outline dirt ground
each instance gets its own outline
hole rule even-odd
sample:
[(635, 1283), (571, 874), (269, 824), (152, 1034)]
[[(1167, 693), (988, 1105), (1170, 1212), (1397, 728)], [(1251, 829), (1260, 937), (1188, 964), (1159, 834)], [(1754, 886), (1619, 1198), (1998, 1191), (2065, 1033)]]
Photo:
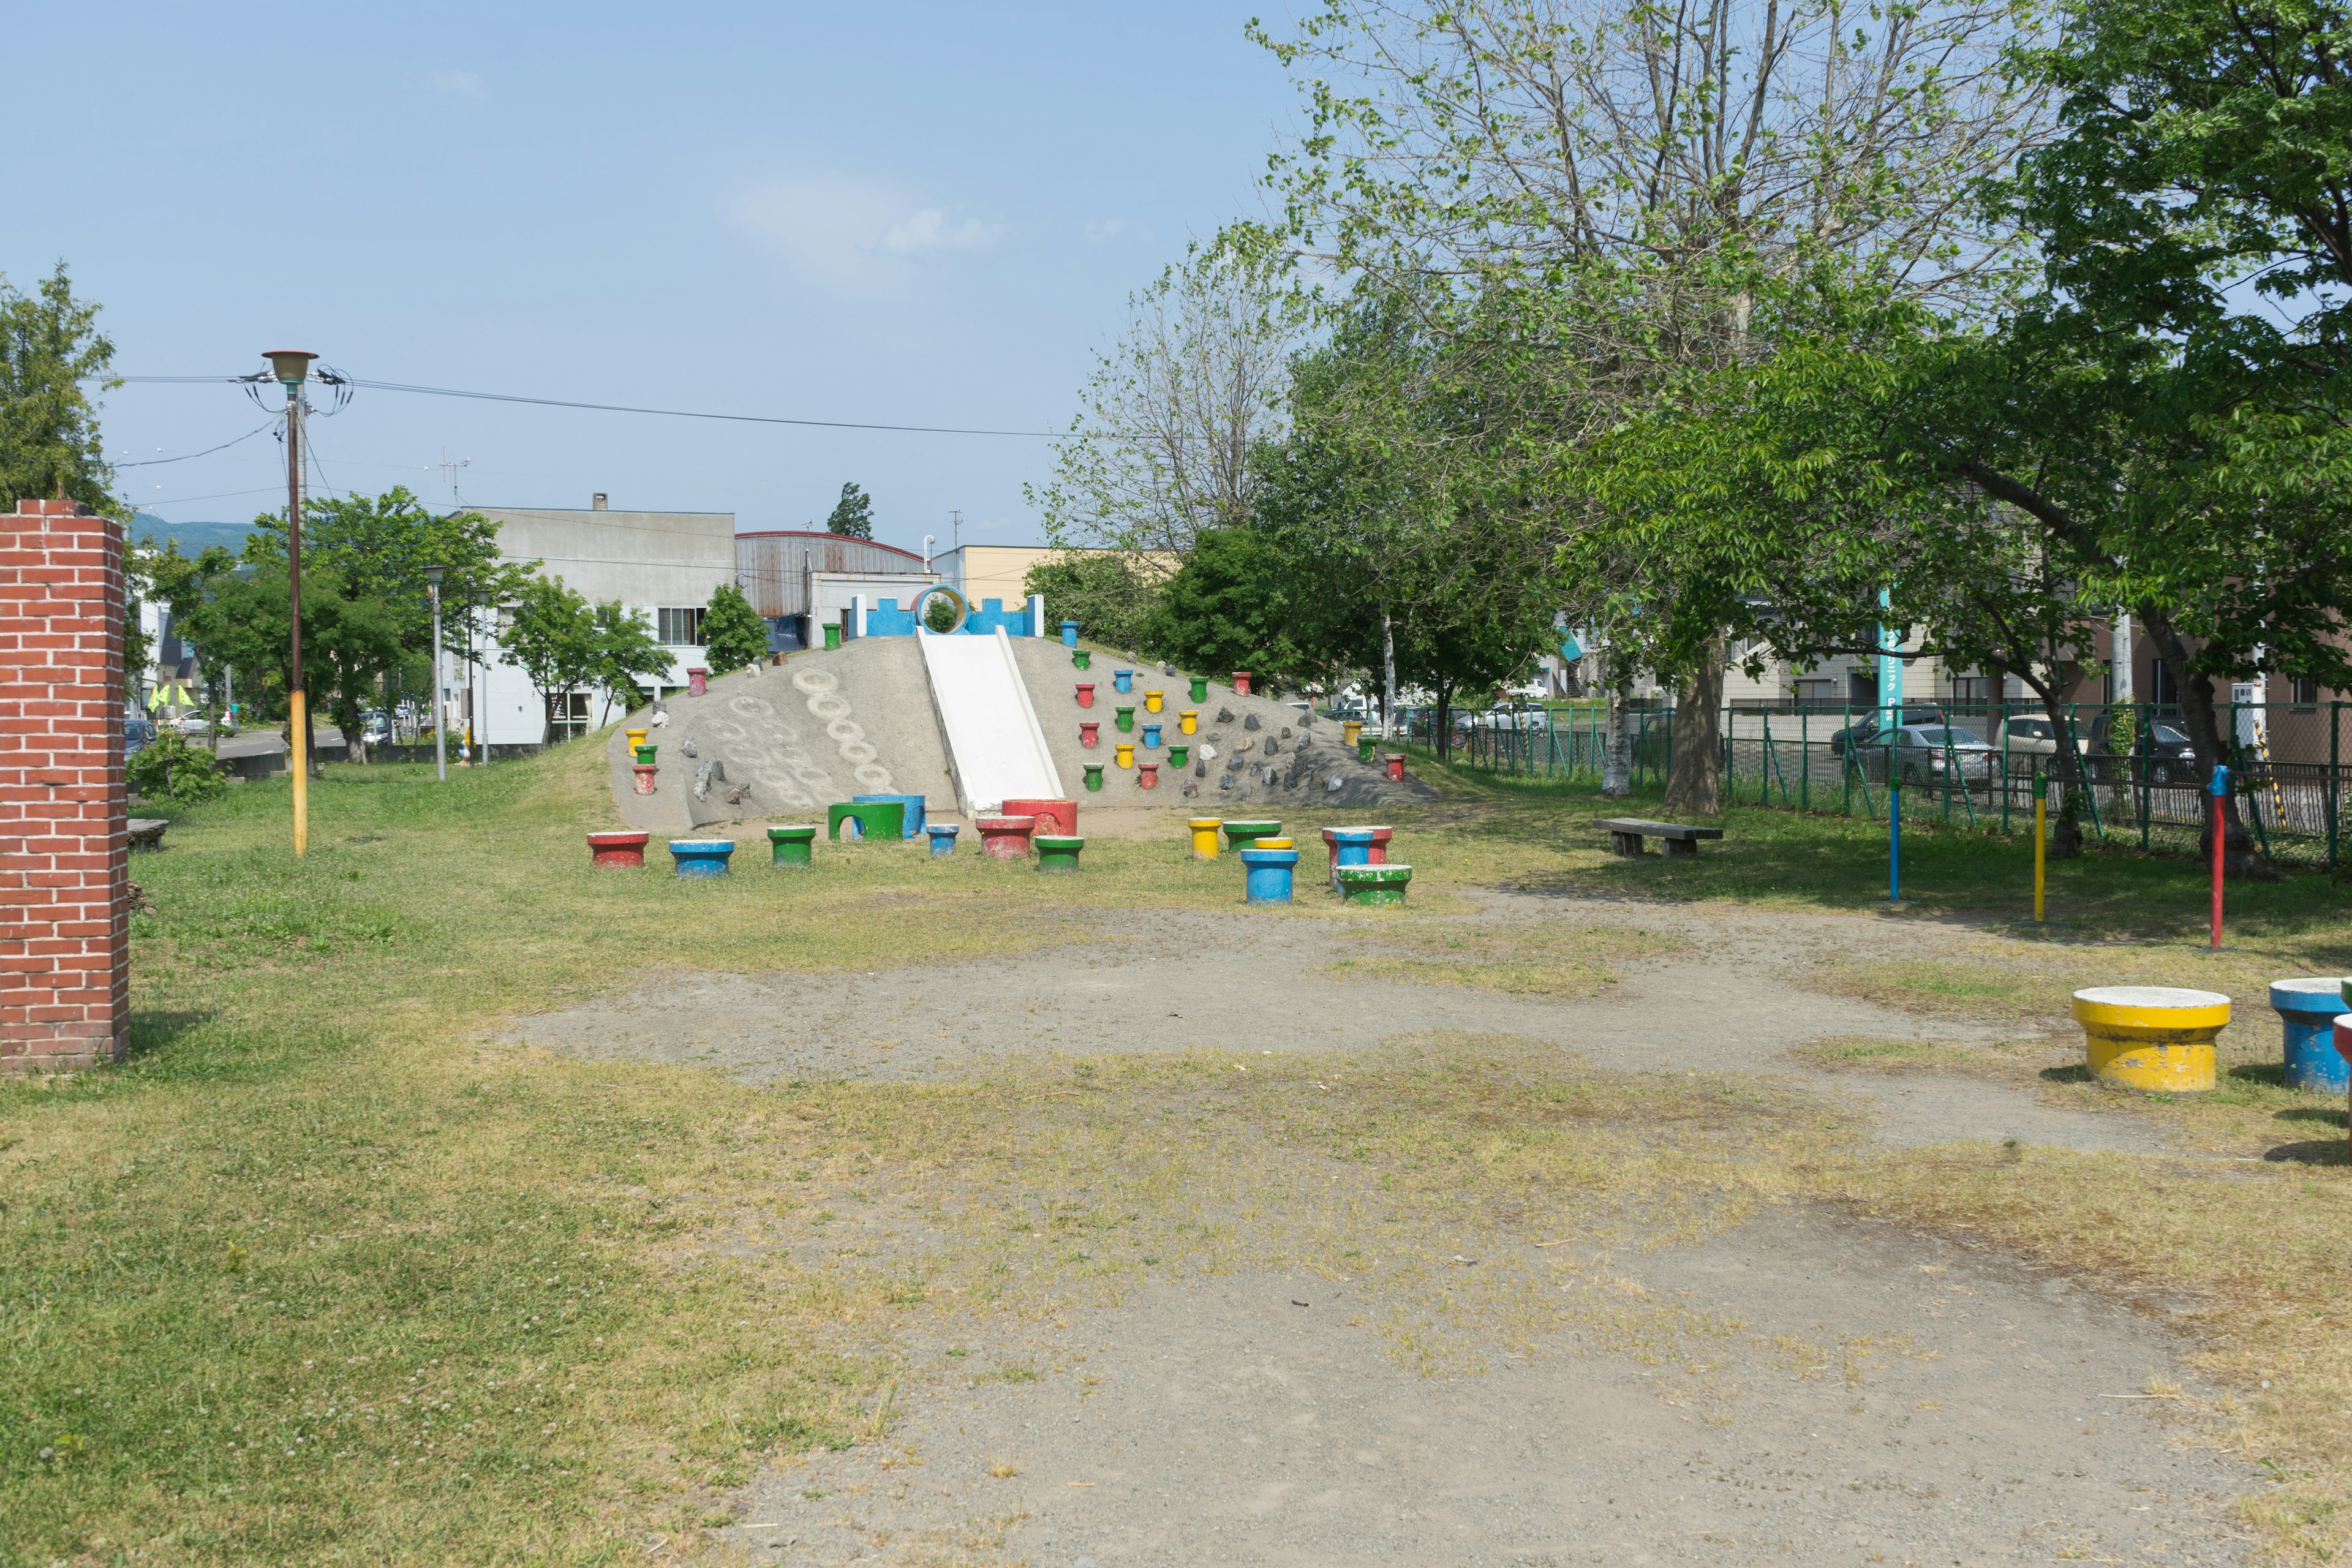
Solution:
[[(1304, 1269), (1202, 1270), (1042, 1316), (926, 1313), (898, 1350), (907, 1364), (871, 1443), (787, 1459), (743, 1489), (730, 1537), (757, 1560), (783, 1563), (1318, 1563), (2243, 1562), (2250, 1550), (2228, 1507), (2262, 1482), (2243, 1465), (2183, 1440), (2174, 1405), (2147, 1390), (2194, 1384), (2162, 1302), (2130, 1306), (1980, 1248), (1810, 1207), (1778, 1206), (1694, 1244), (1451, 1258), (1465, 1284), (1501, 1268), (1580, 1305), (1521, 1348), (1435, 1373), (1399, 1355), (1377, 1281)], [(569, 1055), (698, 1064), (754, 1082), (951, 1079), (1038, 1057), (1222, 1047), (1238, 1054), (1372, 1051), (1397, 1038), (1464, 1029), (1521, 1037), (1605, 1069), (1747, 1074), (1818, 1096), (1887, 1145), (2005, 1142), (2090, 1150), (2159, 1151), (2162, 1135), (2142, 1118), (2042, 1103), (2026, 1076), (1831, 1074), (1790, 1054), (1813, 1040), (1860, 1037), (2062, 1052), (2066, 1043), (1904, 1013), (1807, 987), (1822, 958), (1935, 958), (1982, 939), (1965, 925), (1477, 891), (1437, 915), (1381, 922), (1265, 910), (1077, 916), (1064, 943), (1017, 960), (819, 976), (654, 973), (620, 996), (522, 1021), (518, 1039)], [(1636, 933), (1645, 955), (1597, 964), (1589, 994), (1519, 994), (1361, 966), (1406, 934), (1422, 942), (1537, 931)], [(952, 1245), (913, 1224), (791, 1253), (809, 1271), (883, 1250)]]

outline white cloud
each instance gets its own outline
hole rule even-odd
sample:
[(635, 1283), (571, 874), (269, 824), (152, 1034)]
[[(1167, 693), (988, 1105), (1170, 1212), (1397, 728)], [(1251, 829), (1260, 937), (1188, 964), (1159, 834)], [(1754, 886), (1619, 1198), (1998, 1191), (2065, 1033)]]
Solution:
[(813, 270), (850, 278), (870, 270), (878, 257), (910, 258), (988, 248), (1007, 231), (1003, 225), (960, 216), (954, 208), (926, 205), (894, 185), (828, 173), (816, 172), (740, 183), (722, 194), (719, 209), (730, 226)]
[(460, 70), (436, 70), (428, 75), (428, 82), (433, 88), (449, 97), (478, 101), (485, 96), (485, 85), (482, 78), (474, 72)]
[(1090, 243), (1102, 244), (1119, 238), (1129, 231), (1129, 226), (1122, 219), (1112, 218), (1097, 220), (1087, 220), (1084, 226), (1085, 236)]

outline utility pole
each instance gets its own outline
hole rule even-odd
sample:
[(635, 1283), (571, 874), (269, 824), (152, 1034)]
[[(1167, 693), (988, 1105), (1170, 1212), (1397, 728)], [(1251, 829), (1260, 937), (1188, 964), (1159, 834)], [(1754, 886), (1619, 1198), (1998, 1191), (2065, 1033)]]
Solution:
[(301, 657), (300, 589), (301, 430), (301, 389), (315, 354), (306, 351), (269, 351), (266, 354), (287, 394), (288, 523), (289, 574), (290, 674), (289, 681), (290, 758), (293, 854), (299, 858), (306, 856), (308, 837), (307, 794), (309, 754), (307, 710)]
[(447, 783), (446, 743), (446, 700), (444, 680), (444, 656), (442, 628), (440, 586), (445, 568), (439, 565), (429, 565), (425, 568), (432, 618), (432, 647), (433, 650), (432, 697), (436, 727), (436, 778), (439, 783)]
[(961, 510), (950, 510), (952, 548), (960, 550), (960, 541), (961, 526), (963, 513)]

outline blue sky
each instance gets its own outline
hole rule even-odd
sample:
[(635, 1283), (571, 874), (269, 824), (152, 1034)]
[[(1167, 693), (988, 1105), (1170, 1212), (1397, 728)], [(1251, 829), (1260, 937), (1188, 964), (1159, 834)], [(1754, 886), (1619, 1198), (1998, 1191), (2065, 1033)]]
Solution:
[[(125, 374), (245, 374), (268, 347), (308, 347), (347, 374), (390, 382), (673, 407), (896, 423), (1060, 428), (1095, 352), (1118, 330), (1127, 293), (1232, 216), (1259, 213), (1265, 154), (1293, 122), (1295, 94), (1276, 64), (1241, 35), (1249, 5), (304, 5), (23, 6), (11, 18), (8, 203), (0, 272), (25, 288), (62, 257), (102, 315)], [(735, 510), (744, 530), (821, 521), (845, 479), (875, 494), (878, 537), (913, 548), (961, 508), (966, 542), (1030, 542), (1037, 531), (1021, 486), (1047, 473), (1047, 442), (792, 430), (465, 403), (363, 389), (344, 414), (312, 424), (320, 477), (334, 489), (375, 492), (398, 481), (446, 504), (439, 458), (471, 458), (456, 483), (471, 504), (583, 506), (601, 489), (616, 507)], [(104, 429), (118, 461), (185, 454), (254, 429), (264, 418), (235, 386), (129, 386), (108, 395)], [(260, 436), (212, 457), (121, 473), (130, 497), (171, 520), (243, 519), (270, 505), (279, 448)]]

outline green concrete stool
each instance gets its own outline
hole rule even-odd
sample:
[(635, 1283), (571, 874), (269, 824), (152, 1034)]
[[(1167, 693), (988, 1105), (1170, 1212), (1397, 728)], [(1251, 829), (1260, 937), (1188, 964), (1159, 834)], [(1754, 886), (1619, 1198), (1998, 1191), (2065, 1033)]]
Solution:
[(1073, 667), (1078, 669), (1088, 669), (1091, 666), (1091, 650), (1084, 648), (1074, 649), (1072, 657)]
[(1222, 826), (1230, 847), (1236, 851), (1255, 847), (1258, 839), (1280, 836), (1281, 824), (1276, 820), (1234, 821), (1228, 820)]
[(1121, 732), (1132, 732), (1135, 728), (1135, 708), (1129, 706), (1115, 708), (1115, 728)]
[(778, 868), (806, 868), (813, 867), (813, 844), (818, 830), (814, 825), (771, 826), (765, 831), (772, 847), (772, 866)]
[(1407, 864), (1339, 866), (1335, 873), (1344, 902), (1358, 905), (1403, 904), (1413, 869)]
[(1075, 872), (1078, 870), (1080, 853), (1087, 840), (1081, 836), (1033, 835), (1031, 842), (1036, 853), (1037, 868), (1041, 871)]
[(828, 838), (837, 841), (841, 837), (841, 827), (845, 821), (854, 823), (852, 837), (882, 841), (898, 841), (903, 839), (906, 808), (904, 800), (837, 803), (828, 807)]
[(1104, 786), (1103, 782), (1105, 763), (1084, 763), (1084, 787), (1090, 792), (1100, 792)]

